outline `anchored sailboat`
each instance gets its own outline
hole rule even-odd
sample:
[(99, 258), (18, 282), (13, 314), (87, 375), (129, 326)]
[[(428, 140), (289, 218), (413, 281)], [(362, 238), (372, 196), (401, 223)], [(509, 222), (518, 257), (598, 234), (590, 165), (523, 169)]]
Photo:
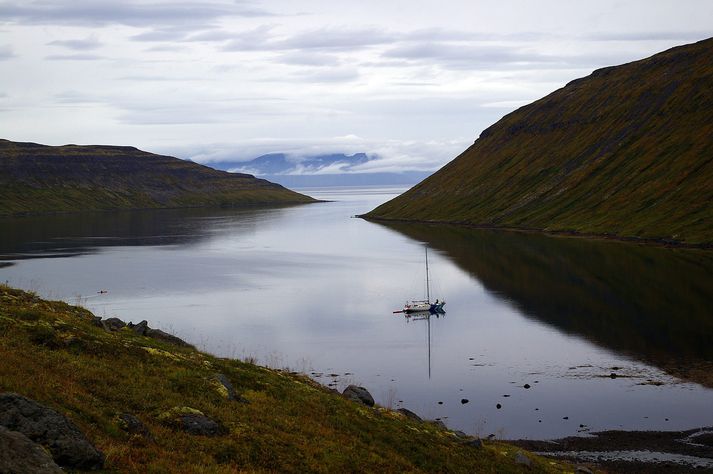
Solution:
[(444, 313), (445, 311), (443, 308), (445, 301), (440, 301), (437, 299), (433, 304), (430, 300), (430, 282), (428, 260), (428, 246), (425, 246), (425, 252), (426, 296), (426, 300), (414, 300), (407, 302), (401, 312), (407, 313), (426, 312), (434, 312)]

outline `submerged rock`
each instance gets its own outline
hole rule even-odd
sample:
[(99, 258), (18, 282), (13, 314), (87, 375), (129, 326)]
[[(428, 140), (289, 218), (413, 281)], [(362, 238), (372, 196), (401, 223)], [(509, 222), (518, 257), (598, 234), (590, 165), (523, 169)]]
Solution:
[(99, 469), (103, 467), (104, 461), (104, 455), (91, 444), (80, 430), (68, 419), (63, 415), (34, 401), (13, 393), (0, 394), (0, 424), (10, 430), (20, 432), (31, 440), (44, 446), (49, 449), (55, 462), (60, 466), (81, 469)]
[(4, 427), (0, 426), (0, 473), (7, 474), (23, 474), (27, 473), (48, 474), (60, 474), (63, 472), (60, 468), (54, 461), (47, 451), (20, 432), (15, 431), (11, 431)]
[(373, 398), (366, 388), (353, 385), (349, 385), (343, 392), (342, 395), (347, 398), (353, 401), (372, 407), (375, 403)]

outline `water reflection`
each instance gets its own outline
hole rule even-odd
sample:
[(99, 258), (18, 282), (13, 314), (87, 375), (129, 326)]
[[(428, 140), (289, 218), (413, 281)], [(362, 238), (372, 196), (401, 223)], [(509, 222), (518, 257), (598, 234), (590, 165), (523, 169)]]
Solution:
[(619, 242), (553, 237), (529, 233), (503, 232), (445, 226), (433, 227), (400, 223), (389, 223), (384, 225), (441, 251), (460, 267), (479, 280), (489, 292), (509, 301), (527, 316), (546, 323), (566, 332), (583, 336), (598, 344), (652, 363), (676, 375), (713, 387), (710, 369), (713, 360), (713, 308), (710, 303), (713, 292), (713, 254), (704, 251), (660, 248)]
[(418, 312), (412, 313), (402, 313), (407, 324), (413, 321), (421, 322), (425, 321), (427, 330), (427, 349), (428, 371), (428, 378), (430, 381), (432, 372), (431, 359), (431, 321), (432, 317), (438, 319), (445, 318), (445, 311), (441, 310), (441, 311)]
[(81, 213), (35, 216), (15, 218), (0, 218), (0, 267), (10, 265), (6, 261), (39, 258), (56, 258), (77, 256), (95, 253), (100, 247), (129, 246), (159, 246), (195, 244), (220, 234), (242, 234), (254, 232), (257, 223), (273, 218), (279, 218), (288, 206), (279, 207), (217, 210), (213, 209), (180, 209)]

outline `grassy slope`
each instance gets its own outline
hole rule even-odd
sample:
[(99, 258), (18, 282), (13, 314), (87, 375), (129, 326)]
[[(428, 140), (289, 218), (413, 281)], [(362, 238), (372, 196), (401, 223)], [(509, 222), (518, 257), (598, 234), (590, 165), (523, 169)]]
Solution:
[[(128, 328), (112, 334), (91, 325), (91, 312), (59, 302), (49, 302), (22, 291), (0, 285), (0, 391), (14, 391), (48, 405), (68, 415), (106, 455), (108, 469), (126, 472), (231, 472), (240, 471), (325, 472), (524, 472), (529, 470), (513, 462), (518, 449), (502, 443), (489, 443), (482, 450), (466, 446), (452, 433), (427, 423), (415, 423), (392, 411), (381, 408), (370, 409), (341, 398), (306, 377), (232, 360), (216, 358), (189, 348), (181, 348), (133, 334)], [(198, 409), (229, 428), (229, 435), (213, 438), (189, 435), (160, 424), (159, 415), (178, 405)], [(157, 439), (156, 445), (138, 436), (130, 437), (120, 429), (116, 417), (127, 411), (142, 420)], [(251, 404), (227, 401), (209, 382), (216, 373), (224, 373)], [(528, 455), (534, 460), (534, 471), (551, 472), (572, 471), (572, 466)]]
[(176, 158), (152, 154), (130, 147), (68, 145), (57, 147), (0, 140), (0, 215), (9, 214), (118, 209), (178, 207), (228, 207), (246, 205), (299, 203), (315, 201), (309, 197), (296, 193), (276, 184), (244, 174), (232, 174)]
[(485, 131), (471, 147), (442, 169), (409, 191), (367, 214), (371, 218), (456, 222), (477, 225), (600, 234), (656, 239), (667, 239), (689, 243), (713, 243), (713, 119), (713, 39), (664, 51), (650, 58), (621, 66), (602, 69), (506, 116)]

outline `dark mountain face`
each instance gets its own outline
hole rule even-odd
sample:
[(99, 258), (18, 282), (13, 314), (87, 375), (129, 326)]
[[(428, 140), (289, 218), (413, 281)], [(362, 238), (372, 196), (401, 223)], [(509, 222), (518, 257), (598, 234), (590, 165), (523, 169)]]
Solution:
[(312, 199), (284, 188), (279, 185), (245, 174), (224, 172), (176, 158), (148, 153), (132, 147), (70, 145), (53, 147), (29, 143), (16, 143), (0, 139), (0, 214), (88, 210), (171, 207), (225, 207), (256, 204), (311, 202)]
[(482, 133), (473, 145), (442, 169), (406, 193), (367, 214), (372, 218), (464, 223), (478, 225), (623, 236), (701, 244), (713, 244), (713, 119), (713, 39), (669, 50), (644, 60), (600, 70), (506, 116)]

